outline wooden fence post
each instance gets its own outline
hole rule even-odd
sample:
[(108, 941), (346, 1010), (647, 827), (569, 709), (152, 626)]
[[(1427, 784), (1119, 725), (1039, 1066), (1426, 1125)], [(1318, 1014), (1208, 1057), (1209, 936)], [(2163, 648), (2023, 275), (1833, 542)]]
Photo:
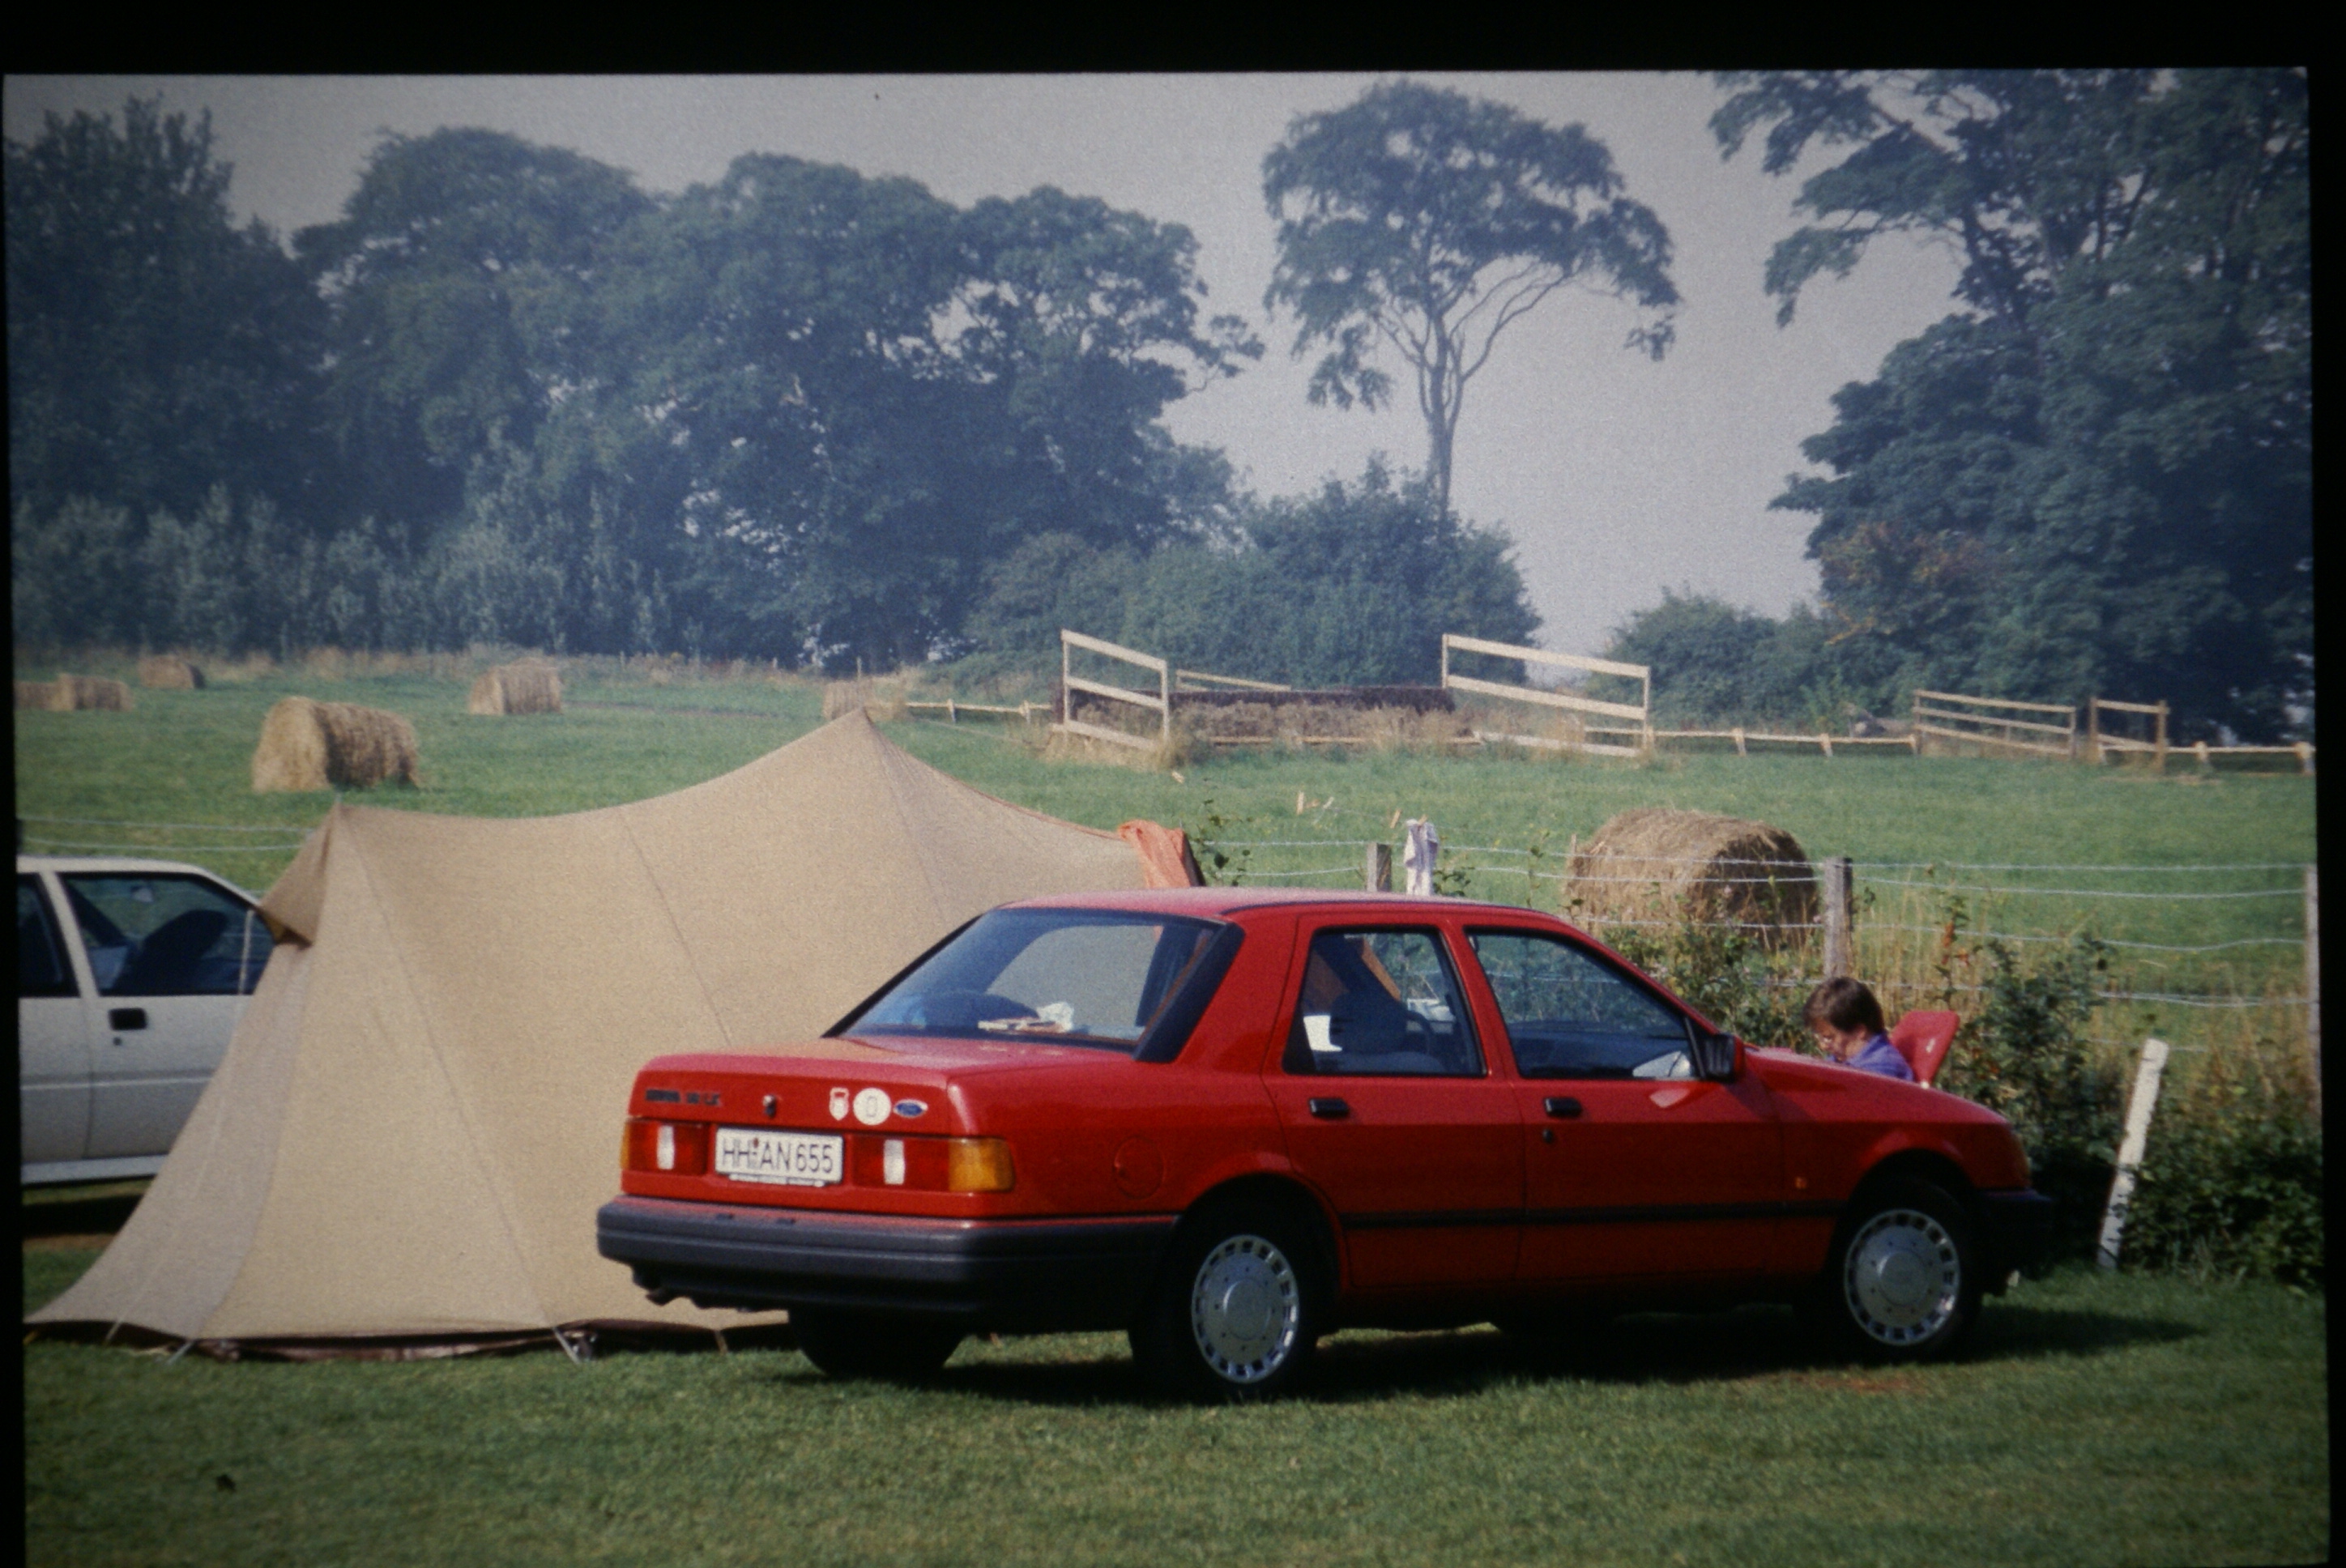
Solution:
[(2096, 1261), (2102, 1269), (2116, 1268), (2122, 1236), (2147, 1142), (2147, 1135), (2169, 1049), (2166, 1042), (2151, 1037), (2145, 1042), (2138, 1071), (2128, 1105), (2122, 1142), (2099, 1238)]
[(1367, 846), (1364, 871), (1364, 887), (1367, 891), (1388, 892), (1392, 890), (1392, 845), (1377, 841)]
[(2167, 702), (2163, 699), (2158, 703), (2155, 721), (2156, 726), (2155, 738), (2156, 769), (2163, 776), (2167, 759), (2168, 745), (2168, 709)]
[(1849, 975), (1853, 967), (1851, 906), (1853, 883), (1852, 864), (1848, 856), (1830, 857), (1824, 864), (1825, 894), (1824, 973), (1827, 979)]
[(2318, 1122), (2321, 1110), (2321, 1071), (2318, 912), (2318, 866), (2310, 863), (2305, 869), (2304, 939), (2309, 1042), (2314, 1068), (2313, 1111)]

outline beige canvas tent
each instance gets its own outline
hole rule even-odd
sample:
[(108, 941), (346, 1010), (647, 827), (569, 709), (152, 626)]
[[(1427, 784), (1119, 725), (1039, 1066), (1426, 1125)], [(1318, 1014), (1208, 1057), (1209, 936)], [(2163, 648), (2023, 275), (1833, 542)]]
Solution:
[(715, 781), (635, 804), (548, 819), (477, 820), (339, 805), (269, 893), (263, 909), (283, 935), (224, 1061), (163, 1168), (122, 1233), (80, 1281), (31, 1321), (134, 1329), (219, 1350), (466, 1344), (601, 1322), (729, 1329), (761, 1320), (678, 1303), (657, 1308), (594, 1246), (594, 1212), (617, 1191), (620, 1131), (632, 1075), (648, 1056), (674, 1051), (743, 1050), (820, 1032), (947, 930), (994, 904), (1022, 896), (1141, 885), (1144, 867), (1127, 841), (999, 801), (919, 762), (881, 737), (859, 710)]

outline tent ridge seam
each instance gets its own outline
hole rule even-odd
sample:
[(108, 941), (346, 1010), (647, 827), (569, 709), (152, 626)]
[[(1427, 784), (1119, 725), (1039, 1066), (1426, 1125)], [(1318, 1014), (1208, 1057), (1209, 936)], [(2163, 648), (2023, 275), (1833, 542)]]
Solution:
[(729, 1051), (739, 1049), (723, 1013), (714, 1001), (691, 943), (686, 938), (665, 885), (655, 871), (634, 830), (629, 807), (621, 807), (617, 819), (640, 869), (658, 896), (680, 952), (709, 1013)]

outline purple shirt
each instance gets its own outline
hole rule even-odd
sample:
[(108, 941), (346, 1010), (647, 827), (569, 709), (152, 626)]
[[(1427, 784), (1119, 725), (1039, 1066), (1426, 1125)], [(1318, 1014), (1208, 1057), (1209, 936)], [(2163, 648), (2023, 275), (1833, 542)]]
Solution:
[(1846, 1064), (1853, 1068), (1907, 1082), (1915, 1082), (1915, 1075), (1907, 1061), (1892, 1043), (1886, 1033), (1876, 1033), (1862, 1049), (1848, 1059)]

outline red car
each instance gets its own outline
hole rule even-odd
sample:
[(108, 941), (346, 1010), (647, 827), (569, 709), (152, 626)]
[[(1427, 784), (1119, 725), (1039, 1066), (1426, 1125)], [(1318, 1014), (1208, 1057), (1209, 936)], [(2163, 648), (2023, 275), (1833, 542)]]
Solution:
[(598, 1247), (657, 1300), (790, 1311), (802, 1349), (830, 1374), (910, 1376), (935, 1369), (967, 1333), (1126, 1329), (1139, 1365), (1165, 1388), (1237, 1397), (1278, 1392), (1300, 1377), (1318, 1338), (1341, 1326), (1431, 1328), (1489, 1320), (1521, 1332), (1556, 1331), (1611, 1311), (1778, 1299), (1818, 1308), (1853, 1349), (1888, 1358), (1924, 1358), (1954, 1343), (2040, 1235), (2049, 1209), (2005, 1121), (1954, 1095), (1733, 1040), (1591, 937), (1536, 911), (1455, 900), (1219, 887), (1034, 900), (993, 910), (941, 942), (821, 1039), (758, 1054), (667, 1055), (638, 1073), (624, 1141), (622, 1195), (598, 1211)]

